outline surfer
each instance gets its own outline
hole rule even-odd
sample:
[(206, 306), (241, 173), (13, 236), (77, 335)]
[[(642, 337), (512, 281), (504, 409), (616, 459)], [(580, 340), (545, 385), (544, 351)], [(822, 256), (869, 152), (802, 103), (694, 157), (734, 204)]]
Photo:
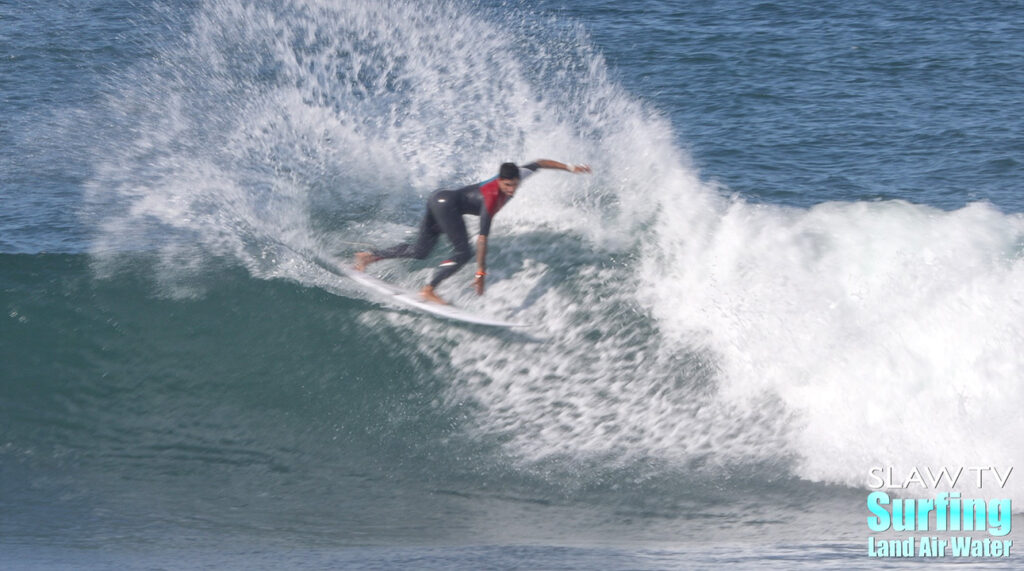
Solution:
[(412, 243), (404, 243), (383, 250), (363, 251), (355, 255), (355, 270), (364, 271), (369, 264), (383, 259), (396, 258), (424, 259), (430, 254), (441, 234), (446, 235), (454, 251), (453, 257), (441, 263), (430, 281), (420, 292), (424, 300), (441, 304), (447, 303), (434, 292), (438, 285), (457, 271), (472, 258), (473, 253), (462, 216), (466, 214), (480, 216), (479, 235), (477, 239), (477, 268), (474, 283), (477, 294), (482, 296), (485, 288), (487, 241), (493, 217), (514, 195), (520, 183), (540, 169), (557, 169), (579, 174), (592, 172), (588, 165), (572, 165), (545, 159), (540, 159), (522, 166), (507, 162), (501, 165), (497, 177), (454, 190), (441, 189), (432, 193), (427, 202), (426, 212), (420, 226), (417, 240)]

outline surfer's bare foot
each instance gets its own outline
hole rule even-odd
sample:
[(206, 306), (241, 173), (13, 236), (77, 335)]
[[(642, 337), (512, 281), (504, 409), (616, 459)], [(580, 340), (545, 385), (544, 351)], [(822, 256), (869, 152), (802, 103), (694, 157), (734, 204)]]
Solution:
[(422, 289), (420, 293), (422, 298), (426, 301), (435, 303), (443, 305), (447, 305), (447, 303), (435, 293), (433, 286), (427, 285)]
[(366, 267), (378, 259), (375, 255), (370, 252), (359, 252), (355, 254), (354, 269), (358, 271), (365, 271)]

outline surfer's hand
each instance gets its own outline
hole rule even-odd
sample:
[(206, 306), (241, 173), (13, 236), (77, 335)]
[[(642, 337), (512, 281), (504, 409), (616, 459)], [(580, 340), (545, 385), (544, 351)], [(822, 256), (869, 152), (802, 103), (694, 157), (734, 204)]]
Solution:
[(478, 274), (475, 278), (474, 282), (474, 286), (477, 294), (482, 296), (484, 294), (485, 286), (485, 276)]

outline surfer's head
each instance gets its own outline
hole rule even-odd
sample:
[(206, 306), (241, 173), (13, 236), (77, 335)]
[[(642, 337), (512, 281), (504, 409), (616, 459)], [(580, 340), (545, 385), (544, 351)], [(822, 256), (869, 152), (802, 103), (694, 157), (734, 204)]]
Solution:
[(517, 180), (520, 178), (519, 169), (516, 164), (509, 162), (501, 164), (499, 171), (499, 179), (511, 180), (513, 179)]
[(507, 195), (513, 196), (519, 184), (520, 180), (519, 168), (513, 163), (503, 163), (500, 168), (498, 178), (498, 185), (500, 190)]

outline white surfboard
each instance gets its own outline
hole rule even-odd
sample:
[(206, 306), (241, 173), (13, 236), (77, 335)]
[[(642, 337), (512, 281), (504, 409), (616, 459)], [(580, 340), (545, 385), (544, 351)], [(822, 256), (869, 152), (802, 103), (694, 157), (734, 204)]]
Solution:
[(449, 305), (444, 305), (425, 301), (420, 297), (419, 293), (396, 286), (366, 273), (338, 264), (337, 270), (364, 287), (384, 296), (388, 300), (439, 317), (471, 324), (504, 328), (523, 327), (523, 324), (508, 322), (474, 314), (468, 311)]

